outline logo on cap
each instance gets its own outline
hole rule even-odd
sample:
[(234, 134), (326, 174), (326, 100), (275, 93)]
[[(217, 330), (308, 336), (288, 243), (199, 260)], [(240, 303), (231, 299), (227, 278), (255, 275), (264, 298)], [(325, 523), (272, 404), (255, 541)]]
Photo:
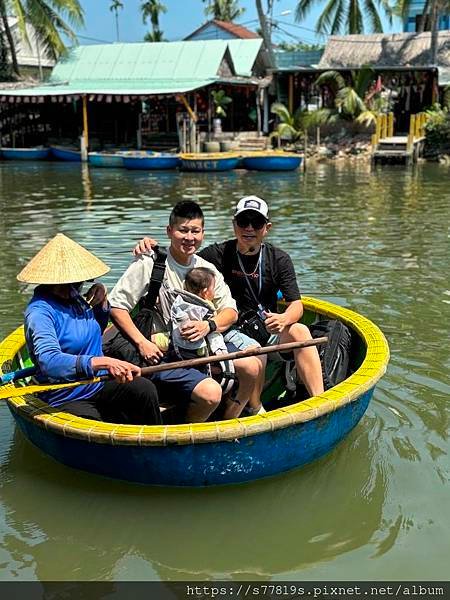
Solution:
[(254, 199), (249, 199), (244, 202), (244, 208), (247, 209), (255, 209), (259, 211), (261, 210), (261, 202), (258, 201)]

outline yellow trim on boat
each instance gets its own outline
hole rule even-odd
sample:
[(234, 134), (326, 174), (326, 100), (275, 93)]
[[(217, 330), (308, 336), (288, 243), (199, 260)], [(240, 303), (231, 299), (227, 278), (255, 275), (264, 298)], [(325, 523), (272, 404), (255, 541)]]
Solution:
[[(333, 304), (326, 301), (303, 296), (302, 301), (306, 310), (312, 311), (326, 317), (339, 319), (355, 331), (362, 339), (366, 347), (366, 355), (361, 365), (354, 374), (338, 385), (320, 395), (299, 403), (277, 409), (261, 415), (224, 421), (190, 424), (151, 426), (110, 424), (81, 418), (50, 407), (35, 396), (28, 395), (7, 399), (10, 408), (26, 419), (32, 420), (45, 429), (68, 437), (82, 439), (87, 441), (115, 445), (154, 445), (158, 446), (179, 445), (220, 441), (230, 441), (312, 420), (356, 400), (375, 385), (385, 372), (389, 359), (389, 350), (387, 342), (381, 330), (368, 319), (351, 310)], [(13, 359), (25, 344), (23, 327), (20, 327), (0, 343), (0, 368), (6, 372), (10, 370)]]
[(218, 153), (181, 153), (179, 156), (180, 159), (189, 161), (192, 160), (198, 161), (199, 160), (207, 161), (214, 160), (235, 158), (239, 158), (240, 154), (235, 152), (222, 152)]

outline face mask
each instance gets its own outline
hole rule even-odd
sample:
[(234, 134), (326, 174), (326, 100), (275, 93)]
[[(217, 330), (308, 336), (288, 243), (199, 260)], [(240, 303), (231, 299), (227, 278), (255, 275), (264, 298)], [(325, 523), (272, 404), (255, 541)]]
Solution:
[(75, 298), (79, 296), (81, 292), (84, 282), (78, 282), (76, 283), (72, 283), (70, 287), (70, 294), (71, 298)]

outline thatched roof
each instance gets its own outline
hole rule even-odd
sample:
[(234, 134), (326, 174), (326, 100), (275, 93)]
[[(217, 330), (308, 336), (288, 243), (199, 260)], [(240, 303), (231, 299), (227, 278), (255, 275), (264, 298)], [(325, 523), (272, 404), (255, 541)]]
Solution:
[[(370, 65), (377, 68), (414, 67), (431, 67), (430, 47), (431, 35), (429, 31), (421, 34), (410, 33), (334, 36), (330, 36), (323, 55), (318, 66), (319, 69), (359, 68), (364, 65)], [(438, 44), (437, 66), (441, 69), (450, 68), (450, 31), (439, 31)]]

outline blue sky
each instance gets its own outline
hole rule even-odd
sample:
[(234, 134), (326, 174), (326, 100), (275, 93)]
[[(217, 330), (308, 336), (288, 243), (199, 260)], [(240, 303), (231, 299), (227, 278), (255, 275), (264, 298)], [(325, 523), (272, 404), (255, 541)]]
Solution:
[[(204, 5), (201, 0), (162, 0), (167, 8), (167, 13), (161, 15), (160, 26), (166, 39), (170, 41), (182, 39), (205, 22)], [(85, 44), (98, 42), (114, 42), (116, 38), (115, 23), (113, 13), (109, 10), (110, 0), (79, 0), (85, 12), (86, 28), (78, 31), (80, 44)], [(302, 41), (310, 43), (325, 41), (314, 34), (314, 27), (319, 10), (315, 9), (303, 23), (296, 23), (294, 19), (294, 11), (296, 4), (296, 0), (277, 0), (273, 12), (279, 26), (284, 31), (274, 30), (274, 42), (284, 40), (294, 42), (293, 36)], [(142, 41), (143, 37), (148, 29), (143, 25), (140, 10), (141, 0), (122, 0), (124, 7), (119, 13), (119, 21), (120, 41), (127, 42)], [(238, 22), (244, 24), (250, 29), (257, 29), (258, 23), (254, 0), (241, 0), (239, 5), (247, 9)], [(402, 31), (398, 21), (393, 27), (384, 26), (386, 31)], [(280, 14), (290, 9), (291, 13), (287, 15)]]

